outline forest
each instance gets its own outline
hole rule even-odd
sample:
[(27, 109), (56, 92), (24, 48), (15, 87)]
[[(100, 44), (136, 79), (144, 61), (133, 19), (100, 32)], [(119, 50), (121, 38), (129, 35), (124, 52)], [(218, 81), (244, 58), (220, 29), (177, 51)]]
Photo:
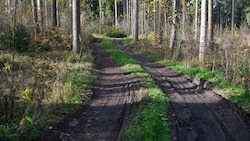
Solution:
[[(133, 73), (141, 82), (138, 87), (143, 87), (138, 92), (140, 96), (130, 101), (141, 104), (134, 104), (139, 113), (134, 118), (128, 131), (124, 131), (123, 123), (117, 136), (113, 138), (104, 138), (114, 140), (164, 140), (176, 140), (176, 133), (172, 133), (173, 118), (182, 118), (185, 114), (178, 115), (179, 111), (175, 104), (177, 100), (170, 98), (179, 96), (171, 93), (173, 89), (182, 94), (188, 91), (198, 93), (205, 91), (212, 91), (221, 97), (218, 101), (227, 101), (245, 114), (238, 117), (250, 117), (250, 6), (250, 0), (237, 1), (233, 0), (79, 0), (0, 0), (0, 140), (35, 140), (52, 129), (80, 107), (88, 106), (95, 94), (95, 88), (105, 70), (102, 65), (115, 65), (109, 68), (122, 66), (125, 71), (115, 70), (127, 75)], [(104, 59), (107, 55), (99, 49), (101, 45), (117, 63)], [(150, 69), (150, 63), (140, 58), (142, 56), (158, 64)], [(169, 69), (157, 72), (163, 77), (158, 76), (153, 68), (161, 68), (157, 65)], [(185, 77), (185, 86), (181, 86), (182, 77), (171, 80), (180, 75)], [(169, 83), (172, 89), (165, 90), (165, 83)], [(172, 107), (175, 113), (166, 112)], [(158, 96), (150, 95), (153, 90)], [(166, 76), (176, 72), (179, 74), (171, 76)], [(187, 86), (191, 81), (195, 86)], [(200, 100), (200, 103), (206, 103), (197, 98), (195, 103)], [(250, 135), (246, 138), (242, 135), (243, 139), (250, 139)], [(230, 139), (235, 139), (232, 134)], [(155, 109), (154, 113), (149, 109)], [(227, 124), (224, 120), (221, 124)], [(227, 129), (229, 133), (232, 129)], [(185, 139), (180, 136), (180, 140)], [(134, 87), (131, 83), (130, 87)]]

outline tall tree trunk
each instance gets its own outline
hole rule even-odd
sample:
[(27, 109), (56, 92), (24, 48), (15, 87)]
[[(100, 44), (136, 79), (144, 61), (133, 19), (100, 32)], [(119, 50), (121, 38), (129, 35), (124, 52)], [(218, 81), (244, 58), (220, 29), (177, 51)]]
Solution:
[(133, 10), (134, 14), (134, 26), (133, 37), (135, 41), (138, 41), (138, 34), (139, 28), (138, 30), (139, 26), (138, 28), (139, 20), (139, 5), (138, 0), (134, 0), (133, 2), (133, 6), (134, 12)]
[(72, 35), (73, 27), (73, 16), (72, 12), (73, 14), (72, 4), (72, 0), (69, 0), (69, 16), (70, 22), (69, 20), (70, 23), (69, 34)]
[(208, 0), (208, 31), (207, 42), (207, 46), (210, 47), (213, 41), (213, 21), (212, 23), (213, 16), (212, 18), (213, 14), (213, 0)]
[(52, 0), (52, 27), (56, 27), (57, 25), (57, 7), (56, 0)]
[(126, 32), (127, 22), (127, 0), (123, 0), (123, 26)]
[(200, 34), (200, 40), (199, 55), (199, 64), (202, 69), (204, 66), (205, 60), (206, 44), (206, 27), (207, 29), (206, 22), (206, 0), (202, 0), (201, 11), (201, 19)]
[(115, 14), (115, 25), (117, 28), (118, 24), (118, 11), (117, 0), (114, 0), (114, 4)]
[(39, 33), (42, 33), (43, 29), (43, 17), (42, 4), (41, 0), (37, 0), (37, 15), (38, 19)]
[(232, 0), (232, 7), (231, 11), (232, 9), (231, 22), (231, 31), (233, 35), (234, 31), (234, 26), (235, 22), (234, 24), (235, 20), (235, 11), (234, 13), (235, 9), (235, 0)]
[(196, 0), (195, 5), (195, 23), (194, 21), (195, 27), (195, 34), (194, 37), (196, 41), (198, 38), (198, 0)]
[(73, 44), (72, 42), (73, 46), (73, 50), (71, 50), (75, 53), (79, 53), (80, 51), (80, 42), (79, 37), (80, 31), (79, 26), (80, 28), (80, 13), (78, 12), (80, 12), (79, 8), (80, 10), (80, 5), (79, 0), (72, 0), (72, 15), (73, 19), (72, 17), (73, 20), (72, 31), (73, 29), (72, 33), (73, 41), (72, 39)]
[(45, 26), (48, 27), (49, 27), (49, 25), (48, 21), (49, 23), (48, 18), (48, 0), (44, 0), (45, 11), (44, 15), (45, 13)]
[(172, 13), (173, 11), (172, 16), (172, 21), (171, 30), (170, 43), (169, 47), (172, 51), (175, 45), (176, 39), (176, 32), (177, 24), (176, 20), (177, 16), (177, 4), (176, 0), (173, 0), (173, 6), (172, 4), (173, 8)]
[(36, 0), (31, 0), (32, 10), (33, 21), (34, 29), (34, 33), (36, 37), (39, 31), (38, 20), (37, 15), (37, 11)]
[(162, 4), (161, 0), (159, 0), (159, 6), (158, 21), (158, 38), (160, 43), (164, 42), (163, 41), (163, 27), (162, 29), (163, 24), (162, 21), (163, 23), (162, 18)]
[(185, 24), (186, 20), (186, 1), (184, 0), (182, 0), (182, 40), (185, 40), (186, 36), (185, 38), (185, 26), (186, 22)]

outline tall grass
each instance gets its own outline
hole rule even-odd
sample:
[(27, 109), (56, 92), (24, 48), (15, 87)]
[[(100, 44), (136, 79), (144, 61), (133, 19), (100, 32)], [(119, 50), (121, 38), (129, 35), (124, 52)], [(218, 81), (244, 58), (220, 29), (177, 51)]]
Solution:
[(137, 114), (126, 133), (125, 137), (122, 139), (127, 140), (135, 141), (140, 140), (166, 140), (164, 141), (170, 140), (170, 123), (168, 120), (168, 116), (167, 112), (169, 105), (169, 98), (165, 97), (161, 89), (157, 87), (153, 79), (142, 67), (139, 62), (133, 59), (127, 55), (117, 48), (115, 46), (111, 39), (105, 38), (101, 43), (105, 50), (110, 53), (115, 60), (126, 70), (135, 74), (142, 79), (142, 86), (146, 87), (139, 92), (145, 95), (143, 102), (139, 109)]

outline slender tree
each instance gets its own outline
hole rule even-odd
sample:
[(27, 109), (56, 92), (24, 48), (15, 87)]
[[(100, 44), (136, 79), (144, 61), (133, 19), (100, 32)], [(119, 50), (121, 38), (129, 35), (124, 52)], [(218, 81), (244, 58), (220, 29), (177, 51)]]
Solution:
[(177, 1), (175, 0), (173, 0), (173, 4), (172, 15), (172, 22), (171, 29), (172, 27), (171, 31), (170, 44), (169, 46), (172, 51), (175, 45), (176, 39), (176, 35), (177, 21)]
[(134, 14), (134, 24), (133, 37), (135, 41), (138, 41), (138, 34), (139, 30), (138, 27), (139, 29), (138, 23), (139, 25), (139, 5), (138, 0), (134, 0), (133, 2), (133, 6), (134, 10), (133, 8), (134, 12), (133, 10)]
[(117, 28), (118, 24), (118, 11), (117, 0), (114, 0), (114, 4), (115, 14), (115, 25)]
[(232, 7), (231, 11), (232, 9), (231, 16), (231, 29), (232, 35), (234, 33), (234, 29), (235, 19), (235, 0), (232, 0)]
[(57, 5), (56, 0), (52, 0), (52, 26), (55, 27), (57, 26)]
[(72, 20), (73, 18), (72, 23), (73, 21), (72, 26), (72, 35), (73, 41), (72, 39), (73, 44), (72, 42), (73, 46), (73, 50), (71, 50), (75, 53), (79, 53), (80, 51), (80, 38), (79, 40), (80, 32), (80, 13), (78, 12), (80, 12), (79, 8), (80, 10), (80, 5), (79, 0), (72, 0)]
[(194, 23), (195, 25), (194, 26), (195, 30), (194, 28), (195, 32), (195, 33), (194, 37), (196, 41), (198, 38), (198, 8), (199, 4), (198, 6), (198, 0), (195, 0), (195, 19)]
[(201, 7), (201, 18), (200, 33), (200, 40), (199, 55), (199, 62), (201, 69), (204, 65), (205, 60), (206, 44), (206, 27), (207, 29), (206, 22), (206, 0), (202, 0)]
[(208, 0), (208, 30), (207, 43), (208, 47), (210, 47), (213, 39), (213, 25), (212, 21), (213, 17), (212, 18), (213, 14), (213, 0)]

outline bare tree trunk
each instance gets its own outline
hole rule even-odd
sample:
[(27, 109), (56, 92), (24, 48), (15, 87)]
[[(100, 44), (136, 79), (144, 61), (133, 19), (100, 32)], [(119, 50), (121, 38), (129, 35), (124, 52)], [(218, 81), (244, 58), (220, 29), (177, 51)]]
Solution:
[(201, 11), (201, 19), (200, 34), (200, 40), (199, 55), (199, 64), (202, 69), (204, 66), (205, 61), (206, 45), (206, 27), (207, 29), (206, 22), (206, 0), (202, 0)]
[(52, 27), (56, 27), (57, 25), (57, 7), (56, 0), (52, 0)]
[(39, 33), (42, 33), (43, 29), (43, 16), (42, 5), (41, 0), (37, 0), (37, 15), (38, 19)]
[(31, 0), (32, 10), (33, 21), (34, 29), (34, 33), (36, 37), (39, 31), (38, 20), (37, 15), (37, 11), (36, 0)]
[(182, 0), (182, 40), (185, 40), (186, 36), (185, 38), (185, 26), (186, 22), (185, 24), (186, 18), (186, 1), (184, 0)]
[(177, 24), (176, 20), (177, 16), (177, 4), (176, 0), (173, 0), (173, 8), (172, 12), (173, 10), (172, 17), (172, 24), (171, 29), (172, 27), (171, 32), (170, 43), (169, 47), (172, 51), (175, 45), (176, 39), (176, 32)]
[(208, 0), (208, 31), (207, 42), (207, 46), (210, 47), (213, 41), (213, 21), (212, 23), (213, 16), (212, 18), (213, 14), (213, 10), (212, 12), (213, 8), (213, 0)]
[(115, 25), (117, 28), (118, 24), (118, 13), (117, 0), (114, 0), (115, 14)]
[(72, 12), (73, 14), (72, 9), (73, 11), (72, 6), (72, 0), (69, 0), (69, 12), (70, 22), (69, 20), (70, 24), (70, 29), (69, 27), (70, 31), (69, 29), (69, 34), (72, 35), (73, 27), (73, 17)]
[(196, 2), (195, 6), (196, 4), (195, 9), (195, 23), (194, 21), (195, 25), (195, 33), (194, 37), (196, 41), (198, 38), (198, 0), (196, 0)]
[(134, 26), (133, 37), (135, 41), (138, 41), (138, 30), (139, 16), (139, 5), (138, 0), (134, 0), (133, 3), (134, 12), (133, 10), (134, 14)]
[(235, 22), (234, 24), (235, 20), (235, 11), (234, 13), (235, 7), (235, 2), (236, 1), (232, 0), (232, 9), (231, 22), (231, 31), (233, 35), (234, 31), (234, 26)]
[(158, 15), (159, 13), (158, 17), (159, 15), (158, 20), (158, 31), (159, 29), (158, 34), (158, 38), (160, 43), (164, 42), (163, 41), (163, 30), (162, 25), (163, 27), (162, 18), (162, 5), (161, 0), (159, 0), (159, 11)]
[(44, 0), (45, 11), (44, 15), (45, 13), (45, 26), (48, 27), (49, 26), (48, 19), (48, 2), (47, 1), (49, 0)]
[(75, 53), (79, 53), (80, 51), (80, 42), (79, 37), (80, 31), (79, 26), (80, 28), (80, 9), (79, 11), (80, 5), (79, 0), (72, 0), (72, 18), (73, 16), (72, 20), (73, 18), (72, 22), (73, 20), (72, 28), (73, 32), (72, 30), (73, 44), (72, 42), (73, 46), (73, 50), (71, 50)]

